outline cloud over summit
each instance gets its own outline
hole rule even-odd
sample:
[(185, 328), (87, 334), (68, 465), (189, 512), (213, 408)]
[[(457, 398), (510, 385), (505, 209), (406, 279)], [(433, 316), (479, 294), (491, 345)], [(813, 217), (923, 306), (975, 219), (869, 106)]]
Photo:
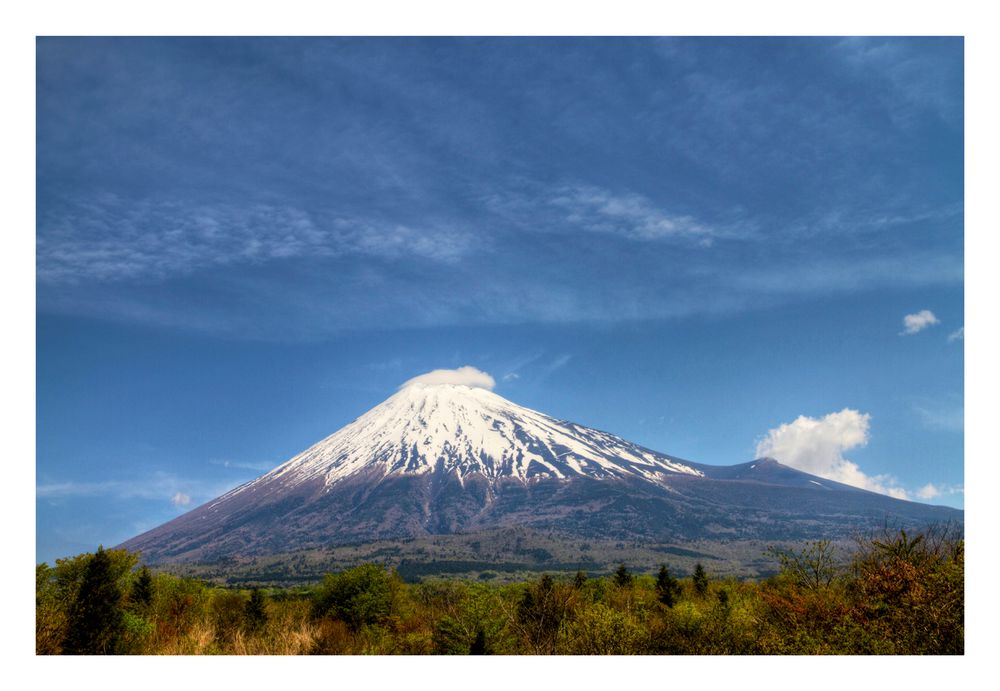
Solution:
[(415, 385), (462, 385), (474, 388), (482, 388), (491, 391), (495, 386), (495, 380), (491, 375), (471, 366), (465, 366), (454, 369), (439, 369), (411, 378), (399, 387), (400, 390)]

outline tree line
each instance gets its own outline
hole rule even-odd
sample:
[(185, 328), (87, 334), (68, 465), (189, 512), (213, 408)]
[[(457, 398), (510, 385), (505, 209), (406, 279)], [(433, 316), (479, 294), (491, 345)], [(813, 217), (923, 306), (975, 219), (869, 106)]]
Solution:
[(864, 654), (961, 654), (964, 649), (964, 541), (943, 531), (913, 535), (900, 532), (862, 540), (845, 564), (828, 541), (811, 542), (798, 550), (769, 550), (781, 569), (779, 575), (759, 582), (714, 578), (699, 563), (690, 577), (676, 577), (665, 563), (651, 574), (639, 573), (623, 563), (609, 576), (547, 574), (524, 582), (502, 585), (459, 579), (428, 579), (416, 584), (405, 584), (393, 570), (369, 563), (326, 576), (320, 584), (306, 588), (233, 590), (140, 567), (138, 554), (104, 549), (36, 567), (36, 651), (40, 654)]

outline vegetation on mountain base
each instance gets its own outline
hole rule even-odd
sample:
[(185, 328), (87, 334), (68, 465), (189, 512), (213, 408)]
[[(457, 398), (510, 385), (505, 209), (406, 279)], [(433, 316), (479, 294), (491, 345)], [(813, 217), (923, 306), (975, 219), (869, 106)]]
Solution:
[(370, 563), (328, 575), (320, 586), (248, 591), (229, 589), (136, 567), (138, 557), (123, 550), (103, 550), (36, 567), (36, 651), (40, 654), (814, 654), (961, 654), (964, 649), (964, 541), (942, 533), (898, 534), (861, 541), (849, 564), (841, 566), (829, 542), (814, 542), (797, 551), (775, 550), (781, 573), (762, 582), (715, 578), (699, 563), (691, 578), (675, 578), (665, 563), (655, 576), (631, 571), (623, 563), (613, 575), (593, 577), (581, 571), (571, 578), (544, 576), (522, 582), (500, 585), (468, 580), (431, 579), (415, 584), (404, 583), (394, 571)]

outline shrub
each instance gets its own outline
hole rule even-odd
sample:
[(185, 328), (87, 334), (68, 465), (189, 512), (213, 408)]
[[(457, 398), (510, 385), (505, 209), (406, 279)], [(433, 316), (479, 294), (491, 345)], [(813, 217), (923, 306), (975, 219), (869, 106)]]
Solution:
[(373, 564), (364, 564), (338, 574), (328, 574), (316, 594), (313, 607), (313, 617), (331, 616), (345, 622), (354, 631), (363, 626), (383, 622), (390, 616), (398, 584), (398, 578), (380, 566)]
[(641, 651), (641, 643), (643, 639), (643, 628), (630, 616), (599, 603), (586, 608), (569, 627), (568, 638), (568, 652), (573, 654), (596, 655), (614, 655), (635, 654)]
[(948, 535), (947, 531), (926, 533), (912, 537), (902, 531), (892, 536), (863, 541), (853, 564), (854, 578), (850, 591), (854, 606), (853, 615), (858, 624), (876, 634), (876, 638), (891, 643), (892, 651), (898, 654), (962, 654), (964, 650), (964, 540)]

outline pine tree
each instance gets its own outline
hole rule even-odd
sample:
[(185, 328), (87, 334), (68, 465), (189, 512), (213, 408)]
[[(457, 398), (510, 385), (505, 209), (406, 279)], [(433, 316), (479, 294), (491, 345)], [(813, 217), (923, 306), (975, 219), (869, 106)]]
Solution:
[(671, 608), (674, 606), (677, 597), (681, 591), (681, 587), (677, 580), (670, 574), (666, 565), (661, 565), (657, 579), (656, 588), (660, 602)]
[(80, 586), (69, 612), (67, 633), (63, 645), (63, 652), (67, 654), (114, 654), (117, 650), (124, 626), (123, 593), (110, 557), (101, 545), (95, 554), (88, 560), (83, 573)]
[(258, 588), (254, 588), (246, 605), (244, 612), (244, 621), (247, 628), (251, 631), (260, 631), (266, 624), (268, 619), (265, 607), (265, 598), (262, 591)]
[(693, 582), (694, 588), (697, 594), (702, 597), (706, 595), (708, 588), (708, 578), (703, 566), (697, 562), (693, 576)]
[(489, 654), (487, 646), (485, 632), (483, 628), (477, 629), (476, 637), (470, 647), (469, 654), (472, 655), (484, 655)]
[(620, 587), (631, 587), (633, 581), (633, 577), (626, 567), (624, 563), (621, 563), (617, 569), (614, 576), (614, 583)]
[(139, 612), (144, 612), (149, 608), (152, 603), (153, 597), (153, 580), (149, 568), (144, 565), (139, 571), (133, 584), (129, 599), (133, 609)]

